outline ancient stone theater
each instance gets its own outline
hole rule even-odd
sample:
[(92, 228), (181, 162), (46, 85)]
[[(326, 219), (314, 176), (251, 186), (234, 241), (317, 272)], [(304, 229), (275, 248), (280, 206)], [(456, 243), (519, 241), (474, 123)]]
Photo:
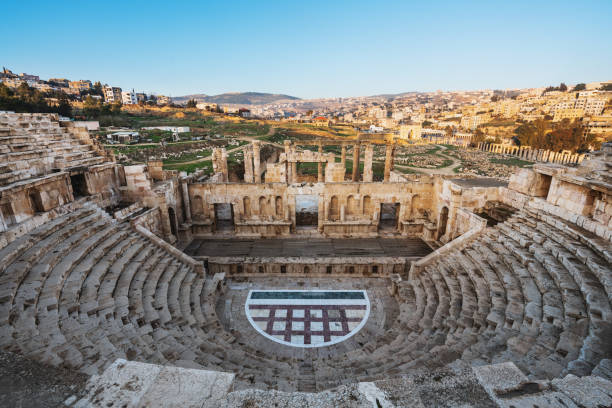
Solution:
[[(233, 407), (599, 407), (612, 406), (612, 145), (606, 144), (577, 165), (541, 164), (518, 170), (508, 182), (482, 177), (407, 175), (393, 171), (394, 144), (384, 144), (384, 179), (375, 182), (372, 170), (375, 142), (322, 140), (289, 142), (269, 155), (257, 140), (244, 150), (244, 176), (237, 180), (229, 174), (225, 149), (213, 150), (214, 176), (163, 171), (161, 161), (123, 167), (75, 122), (60, 122), (56, 115), (0, 113), (0, 345), (3, 353), (36, 364), (39, 372), (75, 372), (88, 377), (87, 383), (63, 404), (77, 407), (224, 406)], [(318, 174), (308, 178), (298, 173), (298, 163), (316, 163)], [(326, 153), (325, 145), (340, 144), (341, 154)], [(346, 172), (347, 155), (352, 156), (352, 172)]]

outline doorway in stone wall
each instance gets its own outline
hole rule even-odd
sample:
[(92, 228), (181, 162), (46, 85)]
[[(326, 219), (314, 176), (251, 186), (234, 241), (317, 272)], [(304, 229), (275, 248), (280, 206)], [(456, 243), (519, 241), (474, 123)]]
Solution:
[(169, 221), (171, 229), (171, 233), (176, 237), (177, 237), (178, 228), (177, 227), (177, 220), (175, 210), (171, 207), (168, 208)]
[(216, 231), (221, 232), (232, 232), (234, 228), (234, 214), (232, 205), (229, 203), (217, 203), (219, 204), (214, 204), (215, 216)]
[(399, 203), (381, 203), (380, 208), (380, 212), (379, 231), (388, 232), (392, 232), (397, 230), (400, 205)]
[(86, 179), (84, 174), (71, 174), (70, 177), (73, 194), (74, 198), (87, 196), (88, 195)]
[(296, 228), (301, 230), (308, 229), (316, 229), (318, 226), (318, 195), (296, 195), (296, 204), (295, 208), (296, 214)]
[(444, 206), (440, 212), (439, 220), (438, 224), (437, 239), (439, 240), (446, 232), (448, 217), (449, 212), (448, 207)]

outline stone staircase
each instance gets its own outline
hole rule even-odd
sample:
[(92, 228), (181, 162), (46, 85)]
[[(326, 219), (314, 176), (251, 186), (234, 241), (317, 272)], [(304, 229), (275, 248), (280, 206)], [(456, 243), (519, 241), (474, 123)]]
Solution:
[(30, 114), (0, 113), (0, 187), (24, 180), (48, 174), (58, 169), (63, 170), (76, 167), (94, 165), (103, 163), (105, 159), (96, 152), (93, 146), (78, 139), (65, 128), (60, 126), (57, 115), (53, 114)]

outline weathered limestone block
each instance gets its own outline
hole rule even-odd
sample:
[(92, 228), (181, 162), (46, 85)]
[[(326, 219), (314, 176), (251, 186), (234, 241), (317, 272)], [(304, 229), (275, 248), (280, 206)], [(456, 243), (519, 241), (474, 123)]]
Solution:
[(343, 182), (345, 177), (345, 167), (342, 163), (328, 162), (326, 166), (325, 173), (325, 182)]
[(234, 374), (211, 371), (191, 369), (142, 363), (118, 359), (107, 368), (102, 375), (90, 378), (87, 387), (88, 393), (86, 397), (78, 401), (75, 407), (103, 406), (114, 405), (136, 407), (158, 406), (173, 407), (215, 407), (231, 391), (234, 379)]
[(556, 177), (554, 177), (552, 181), (549, 193), (547, 199), (550, 203), (561, 207), (573, 213), (586, 216), (592, 213), (595, 194), (588, 186), (584, 186), (573, 183), (566, 182)]
[(612, 406), (612, 384), (608, 381), (602, 378), (594, 376), (577, 377), (571, 374), (562, 379), (555, 379), (551, 382), (555, 389), (567, 395), (582, 407), (589, 408), (595, 408), (607, 406)]
[(287, 182), (287, 168), (286, 163), (268, 163), (266, 166), (265, 182), (268, 183), (276, 182), (285, 183)]
[(508, 188), (511, 190), (517, 191), (524, 194), (535, 197), (545, 197), (547, 196), (551, 181), (551, 177), (535, 172), (530, 169), (521, 169), (511, 176)]

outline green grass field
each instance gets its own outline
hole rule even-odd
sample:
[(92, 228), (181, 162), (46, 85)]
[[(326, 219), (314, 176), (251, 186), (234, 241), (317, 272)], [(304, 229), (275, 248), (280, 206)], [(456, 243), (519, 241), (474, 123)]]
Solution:
[(522, 168), (525, 167), (531, 166), (535, 163), (528, 161), (523, 160), (516, 158), (502, 158), (504, 159), (496, 158), (490, 158), (490, 162), (492, 163), (501, 164), (509, 166), (513, 166)]

